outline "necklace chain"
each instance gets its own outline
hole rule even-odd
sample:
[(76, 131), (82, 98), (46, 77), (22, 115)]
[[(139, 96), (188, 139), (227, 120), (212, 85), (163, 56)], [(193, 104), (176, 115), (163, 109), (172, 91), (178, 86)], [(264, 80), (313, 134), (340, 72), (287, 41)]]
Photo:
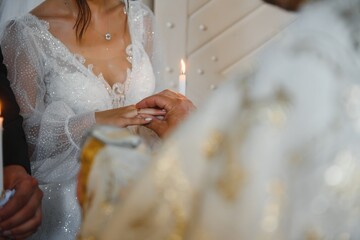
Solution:
[[(98, 36), (104, 37), (105, 40), (110, 41), (112, 39), (112, 35), (109, 30), (109, 20), (107, 17), (107, 30), (104, 34), (99, 31), (94, 27), (92, 28), (100, 35)], [(76, 15), (71, 3), (70, 4), (70, 0), (64, 0), (65, 5), (68, 7), (74, 17), (76, 18)], [(127, 9), (125, 6), (123, 10), (125, 15), (127, 14)]]

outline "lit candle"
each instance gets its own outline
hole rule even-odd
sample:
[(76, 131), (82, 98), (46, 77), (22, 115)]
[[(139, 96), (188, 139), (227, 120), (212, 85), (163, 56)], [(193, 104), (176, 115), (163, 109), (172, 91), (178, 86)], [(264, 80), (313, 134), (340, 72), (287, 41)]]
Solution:
[(0, 194), (4, 193), (3, 192), (3, 144), (2, 140), (3, 130), (3, 120), (4, 120), (2, 116), (1, 115), (1, 104), (0, 106), (0, 192), (1, 190)]
[(186, 95), (186, 66), (184, 61), (182, 58), (181, 63), (181, 72), (179, 78), (179, 83), (178, 87), (179, 93), (183, 94), (181, 95)]

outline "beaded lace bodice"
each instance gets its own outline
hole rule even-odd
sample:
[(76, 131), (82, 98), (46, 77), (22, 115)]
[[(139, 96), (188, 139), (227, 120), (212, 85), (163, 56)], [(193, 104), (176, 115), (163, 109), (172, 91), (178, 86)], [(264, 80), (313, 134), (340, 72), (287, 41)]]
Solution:
[[(71, 53), (66, 46), (57, 39), (48, 31), (49, 25), (46, 21), (40, 20), (30, 14), (24, 18), (28, 25), (44, 34), (39, 37), (47, 39), (42, 44), (46, 60), (44, 71), (48, 74), (44, 80), (46, 87), (45, 103), (50, 104), (55, 101), (64, 101), (78, 113), (86, 111), (96, 111), (119, 107), (135, 103), (148, 96), (154, 92), (155, 86), (155, 80), (153, 71), (150, 60), (141, 43), (136, 41), (127, 47), (126, 52), (128, 56), (128, 60), (134, 65), (133, 70), (128, 69), (126, 82), (122, 83), (118, 82), (111, 86), (107, 83), (102, 74), (96, 75), (92, 72), (93, 64), (87, 64), (86, 60), (82, 55), (75, 53)], [(136, 50), (136, 57), (133, 64), (133, 54)]]

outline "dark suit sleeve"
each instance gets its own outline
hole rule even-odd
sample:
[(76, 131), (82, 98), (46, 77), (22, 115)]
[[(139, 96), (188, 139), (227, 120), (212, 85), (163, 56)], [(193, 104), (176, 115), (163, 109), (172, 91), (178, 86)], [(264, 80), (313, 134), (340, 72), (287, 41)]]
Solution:
[(13, 93), (10, 87), (10, 84), (7, 78), (7, 73), (5, 65), (3, 63), (3, 56), (0, 50), (0, 89), (1, 113), (2, 117), (4, 117), (4, 121), (3, 144), (3, 157), (4, 161), (3, 164), (4, 166), (13, 165), (20, 165), (24, 167), (29, 174), (30, 172), (30, 165), (26, 140), (22, 126), (23, 119), (19, 114), (19, 107), (16, 101)]

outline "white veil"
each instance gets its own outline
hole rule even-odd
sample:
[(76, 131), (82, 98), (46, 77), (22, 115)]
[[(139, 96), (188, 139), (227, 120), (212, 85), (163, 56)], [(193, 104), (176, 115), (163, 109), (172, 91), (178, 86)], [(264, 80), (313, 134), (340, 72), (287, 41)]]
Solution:
[(0, 0), (0, 23), (1, 29), (7, 21), (19, 16), (24, 15), (45, 0)]

